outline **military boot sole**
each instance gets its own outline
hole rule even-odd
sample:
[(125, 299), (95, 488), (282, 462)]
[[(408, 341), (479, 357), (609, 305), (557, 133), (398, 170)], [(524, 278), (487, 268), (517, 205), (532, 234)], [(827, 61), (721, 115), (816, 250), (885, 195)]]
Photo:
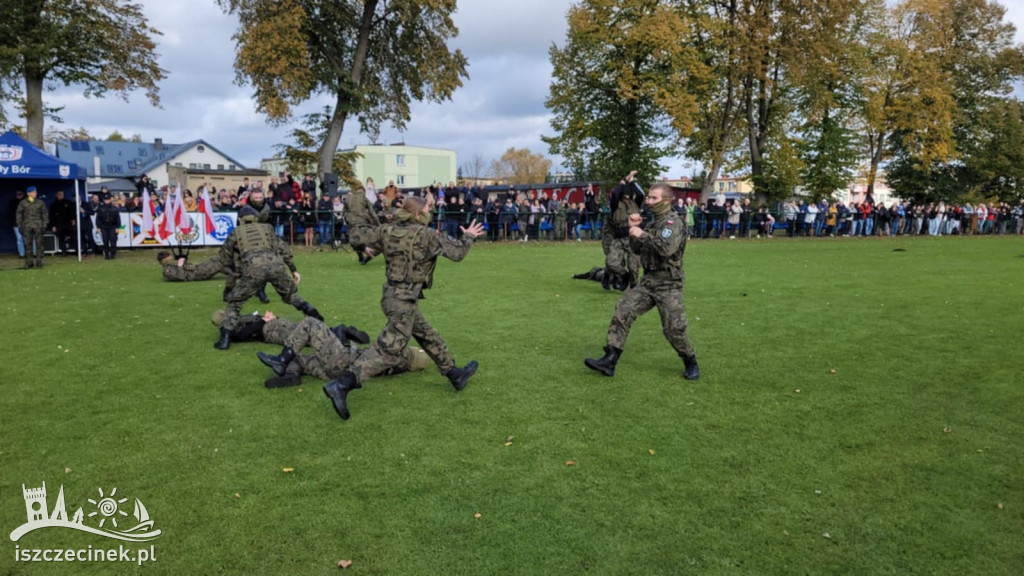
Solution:
[(342, 384), (335, 380), (323, 386), (323, 390), (326, 396), (331, 400), (334, 410), (342, 420), (348, 420), (351, 414), (347, 408), (347, 394), (348, 390), (344, 389)]

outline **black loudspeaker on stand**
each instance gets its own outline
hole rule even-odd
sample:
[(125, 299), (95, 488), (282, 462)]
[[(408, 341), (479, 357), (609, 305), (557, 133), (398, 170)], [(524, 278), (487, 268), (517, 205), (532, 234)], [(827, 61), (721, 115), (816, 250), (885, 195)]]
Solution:
[(333, 197), (337, 195), (338, 191), (338, 184), (337, 175), (334, 173), (324, 173), (321, 186), (323, 190)]

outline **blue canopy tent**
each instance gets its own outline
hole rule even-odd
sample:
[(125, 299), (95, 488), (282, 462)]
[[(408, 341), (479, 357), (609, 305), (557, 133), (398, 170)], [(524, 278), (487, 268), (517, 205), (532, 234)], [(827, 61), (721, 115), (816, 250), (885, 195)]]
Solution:
[[(29, 186), (36, 186), (39, 198), (44, 199), (49, 206), (58, 190), (64, 191), (66, 196), (71, 193), (75, 195), (76, 213), (80, 213), (82, 200), (79, 192), (85, 190), (85, 174), (80, 172), (76, 164), (65, 162), (46, 153), (13, 132), (8, 132), (0, 136), (0, 252), (14, 252), (17, 245), (13, 231), (15, 214), (10, 213), (11, 203), (17, 190), (24, 190)], [(81, 261), (81, 234), (77, 233), (77, 245), (78, 257)]]

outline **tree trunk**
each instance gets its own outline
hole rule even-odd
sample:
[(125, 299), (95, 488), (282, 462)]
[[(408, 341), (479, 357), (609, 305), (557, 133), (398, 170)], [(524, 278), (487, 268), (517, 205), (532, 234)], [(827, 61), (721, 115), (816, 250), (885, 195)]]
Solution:
[(706, 174), (702, 188), (700, 199), (701, 203), (708, 201), (711, 196), (714, 192), (714, 185), (719, 175), (722, 165), (721, 158), (716, 158), (712, 160), (710, 168)]
[(878, 169), (883, 155), (885, 137), (885, 133), (878, 133), (870, 140), (871, 152), (870, 166), (867, 178), (867, 194), (874, 195), (874, 191), (877, 178)]
[[(329, 126), (325, 140), (318, 152), (318, 171), (321, 175), (328, 172), (333, 172), (333, 161), (352, 102), (350, 96), (344, 92), (337, 94), (336, 106)], [(357, 43), (351, 70), (351, 84), (357, 90), (361, 89), (362, 83), (362, 77), (365, 67), (373, 21), (378, 0), (366, 0), (364, 5)]]
[(44, 113), (42, 96), (43, 88), (43, 79), (38, 66), (26, 64), (24, 76), (26, 95), (25, 115), (26, 119), (26, 136), (27, 140), (38, 147), (42, 148), (44, 139)]

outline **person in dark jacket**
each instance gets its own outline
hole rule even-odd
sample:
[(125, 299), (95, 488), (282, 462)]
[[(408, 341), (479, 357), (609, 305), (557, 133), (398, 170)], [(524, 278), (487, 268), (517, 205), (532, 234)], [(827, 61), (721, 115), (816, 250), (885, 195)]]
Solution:
[(73, 239), (76, 231), (76, 219), (74, 203), (65, 198), (64, 190), (58, 190), (54, 200), (49, 207), (49, 218), (51, 230), (55, 234), (57, 241), (57, 247), (64, 255), (74, 253)]
[(120, 225), (120, 213), (116, 206), (113, 205), (112, 199), (109, 193), (104, 193), (102, 197), (102, 203), (97, 210), (96, 215), (96, 225), (100, 229), (102, 240), (104, 257), (108, 260), (112, 260), (116, 257), (117, 247), (117, 231)]
[(9, 223), (13, 230), (15, 235), (19, 257), (24, 258), (25, 255), (24, 240), (17, 222), (16, 217), (18, 206), (25, 197), (25, 193), (21, 190), (17, 190), (14, 196), (9, 200), (8, 207), (8, 213)]

